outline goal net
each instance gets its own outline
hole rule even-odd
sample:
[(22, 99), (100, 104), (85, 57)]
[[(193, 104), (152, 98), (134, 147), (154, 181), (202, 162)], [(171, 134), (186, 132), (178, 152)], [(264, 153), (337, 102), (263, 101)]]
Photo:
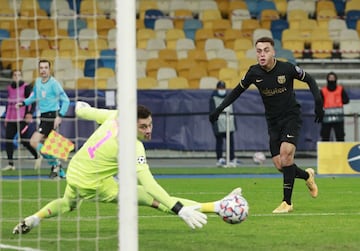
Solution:
[[(51, 73), (61, 84), (71, 101), (69, 109), (58, 131), (75, 144), (75, 149), (70, 155), (70, 159), (97, 127), (97, 123), (76, 119), (74, 111), (76, 101), (84, 101), (95, 107), (116, 109), (119, 104), (116, 92), (127, 93), (120, 102), (125, 107), (134, 106), (129, 108), (130, 115), (125, 111), (122, 118), (132, 120), (136, 111), (135, 84), (123, 88), (117, 86), (117, 73), (115, 69), (117, 41), (116, 33), (117, 16), (116, 0), (5, 0), (1, 2), (0, 16), (1, 82), (0, 99), (1, 125), (1, 168), (5, 170), (0, 171), (0, 249), (33, 250), (119, 250), (120, 234), (125, 232), (119, 230), (119, 207), (115, 204), (102, 204), (84, 200), (80, 209), (41, 221), (40, 225), (25, 235), (12, 235), (13, 228), (24, 218), (35, 213), (50, 201), (63, 196), (66, 184), (65, 179), (54, 180), (49, 179), (50, 167), (44, 159), (40, 169), (34, 169), (35, 159), (20, 141), (29, 141), (31, 134), (39, 124), (38, 113), (34, 113), (34, 121), (29, 125), (27, 135), (19, 136), (21, 128), (17, 125), (17, 132), (14, 138), (6, 140), (6, 125), (5, 118), (9, 95), (7, 88), (12, 82), (12, 72), (19, 69), (22, 73), (22, 80), (32, 85), (39, 74), (38, 63), (41, 58), (51, 61)], [(126, 81), (136, 80), (134, 70), (130, 69), (132, 60), (136, 56), (130, 54), (130, 60), (122, 61), (129, 63), (120, 72), (127, 76)], [(13, 146), (14, 169), (8, 169), (8, 160), (6, 145), (10, 140)], [(134, 14), (122, 16), (135, 18), (135, 3), (125, 3), (117, 2), (128, 10), (134, 6)], [(118, 53), (129, 59), (128, 49), (126, 44)], [(123, 31), (136, 33), (130, 22)], [(65, 171), (69, 161), (62, 161)], [(126, 162), (133, 155), (123, 157)], [(130, 246), (130, 250), (135, 250), (137, 246)], [(135, 132), (135, 124), (129, 123), (133, 127)], [(135, 225), (133, 233), (138, 229)]]

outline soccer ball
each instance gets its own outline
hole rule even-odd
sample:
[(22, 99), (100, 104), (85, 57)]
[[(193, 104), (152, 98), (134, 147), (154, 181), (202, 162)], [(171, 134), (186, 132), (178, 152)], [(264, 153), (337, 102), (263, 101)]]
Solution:
[(220, 205), (220, 210), (217, 214), (226, 222), (232, 224), (237, 224), (242, 222), (247, 219), (249, 208), (248, 203), (245, 198), (239, 195), (230, 195), (232, 196), (228, 196), (221, 200)]
[(254, 163), (259, 164), (264, 164), (264, 163), (266, 159), (266, 157), (264, 153), (262, 152), (255, 152), (253, 156), (253, 159)]

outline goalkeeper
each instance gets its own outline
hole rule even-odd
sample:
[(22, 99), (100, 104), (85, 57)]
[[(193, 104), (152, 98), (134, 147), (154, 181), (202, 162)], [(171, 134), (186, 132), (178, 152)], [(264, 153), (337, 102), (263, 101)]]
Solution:
[[(68, 165), (67, 178), (67, 185), (63, 197), (52, 201), (37, 212), (21, 221), (13, 230), (13, 234), (24, 234), (30, 231), (34, 227), (38, 225), (42, 219), (47, 218), (54, 217), (60, 214), (77, 209), (80, 205), (82, 200), (97, 198), (99, 202), (110, 203), (117, 203), (118, 193), (118, 185), (113, 176), (117, 174), (118, 170), (118, 145), (117, 132), (118, 130), (117, 111), (112, 110), (92, 108), (87, 103), (81, 102), (77, 102), (75, 110), (77, 116), (84, 119), (90, 120), (94, 120), (101, 125), (89, 138), (73, 157)], [(137, 118), (138, 139), (136, 143), (136, 168), (138, 184), (138, 204), (156, 208), (164, 212), (171, 212), (177, 214), (191, 229), (200, 228), (207, 223), (207, 216), (203, 213), (212, 212), (218, 212), (219, 208), (219, 201), (200, 204), (194, 201), (172, 197), (157, 183), (150, 171), (146, 159), (145, 149), (141, 141), (150, 140), (152, 132), (152, 118), (151, 113), (145, 106), (138, 106), (137, 112), (138, 120)], [(237, 188), (230, 194), (241, 194), (241, 189)]]

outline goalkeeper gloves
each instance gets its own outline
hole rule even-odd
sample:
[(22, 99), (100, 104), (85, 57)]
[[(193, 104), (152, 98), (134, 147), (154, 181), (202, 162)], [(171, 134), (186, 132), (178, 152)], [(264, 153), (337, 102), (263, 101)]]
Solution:
[(185, 222), (189, 227), (193, 229), (198, 228), (202, 228), (203, 225), (207, 224), (207, 216), (197, 210), (200, 209), (200, 205), (187, 206), (183, 206), (180, 202), (177, 202), (173, 208), (171, 210), (177, 214), (181, 219), (185, 221)]
[(78, 101), (76, 102), (75, 111), (79, 111), (78, 110), (83, 108), (92, 107), (87, 103), (82, 101)]

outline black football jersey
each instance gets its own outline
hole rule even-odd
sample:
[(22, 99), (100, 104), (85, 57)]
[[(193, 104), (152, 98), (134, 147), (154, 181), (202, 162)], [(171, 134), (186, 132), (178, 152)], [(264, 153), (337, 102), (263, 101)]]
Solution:
[(251, 66), (245, 76), (239, 84), (246, 90), (253, 83), (258, 89), (265, 107), (265, 114), (268, 120), (278, 119), (284, 116), (290, 112), (300, 113), (300, 106), (295, 97), (295, 93), (293, 88), (294, 82), (293, 84), (294, 79), (303, 80), (305, 76), (305, 72), (299, 67), (287, 62), (276, 61), (275, 65), (271, 70), (267, 71), (258, 64)]

